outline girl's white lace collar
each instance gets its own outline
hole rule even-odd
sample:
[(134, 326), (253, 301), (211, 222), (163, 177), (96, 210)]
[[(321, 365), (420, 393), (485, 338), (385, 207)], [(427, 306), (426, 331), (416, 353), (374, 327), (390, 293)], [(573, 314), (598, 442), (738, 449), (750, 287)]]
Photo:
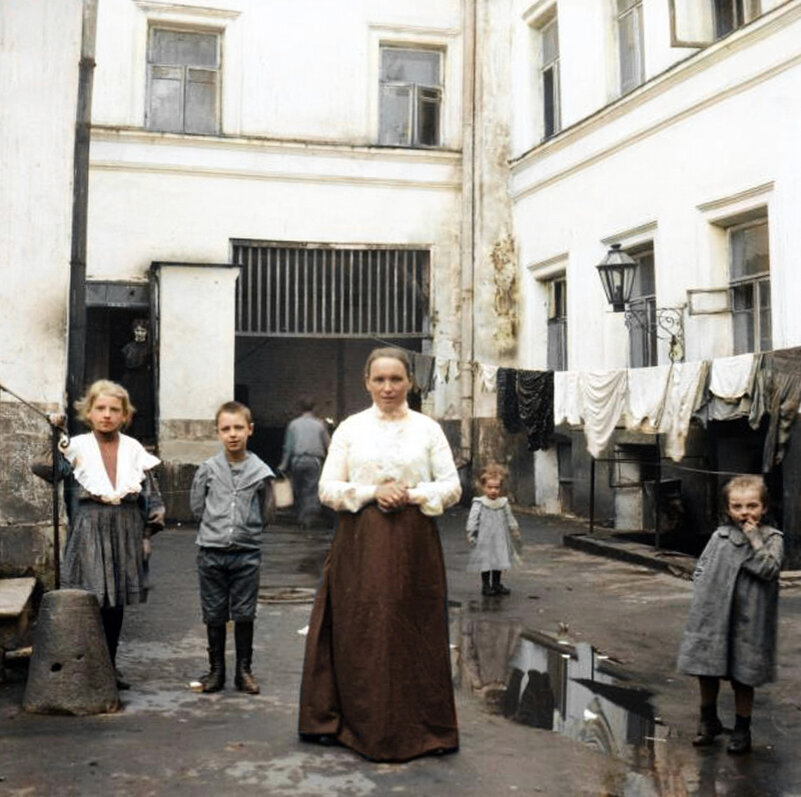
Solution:
[(160, 463), (159, 459), (146, 451), (138, 441), (126, 435), (120, 434), (116, 470), (116, 486), (112, 485), (104, 465), (99, 445), (93, 433), (89, 433), (72, 437), (63, 455), (73, 467), (73, 476), (86, 491), (104, 503), (117, 504), (127, 495), (140, 493), (145, 473)]
[(491, 499), (486, 496), (480, 496), (478, 499), (482, 504), (484, 506), (491, 509), (498, 509), (504, 507), (508, 502), (508, 497), (500, 497), (495, 499)]

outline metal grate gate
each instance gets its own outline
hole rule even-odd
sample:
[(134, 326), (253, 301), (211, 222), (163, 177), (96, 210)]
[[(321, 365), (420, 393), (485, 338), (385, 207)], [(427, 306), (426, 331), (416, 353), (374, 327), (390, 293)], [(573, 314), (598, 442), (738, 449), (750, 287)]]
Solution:
[(419, 338), (428, 336), (428, 288), (430, 255), (428, 250), (399, 248), (336, 248), (320, 245), (292, 245), (233, 240), (233, 262), (241, 266), (237, 289), (237, 334), (247, 336), (316, 337), (364, 337)]

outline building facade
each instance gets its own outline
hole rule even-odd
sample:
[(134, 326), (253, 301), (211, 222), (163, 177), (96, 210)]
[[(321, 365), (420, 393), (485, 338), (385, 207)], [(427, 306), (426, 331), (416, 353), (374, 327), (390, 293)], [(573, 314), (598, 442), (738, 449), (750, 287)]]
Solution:
[[(801, 119), (792, 100), (801, 83), (801, 3), (772, 1), (564, 0), (516, 4), (514, 29), (514, 79), (510, 189), (520, 256), (523, 316), (519, 360), (522, 367), (582, 372), (664, 365), (671, 360), (670, 341), (656, 321), (679, 318), (685, 336), (676, 360), (694, 362), (793, 347), (801, 343), (801, 328), (793, 300), (801, 287), (795, 265), (800, 205), (795, 138)], [(685, 459), (662, 473), (696, 529), (715, 521), (696, 507), (715, 505), (715, 491), (728, 472), (759, 472), (763, 430), (732, 422), (690, 427)], [(655, 437), (620, 431), (614, 436), (599, 462), (597, 515), (622, 528), (642, 528), (655, 447)], [(564, 425), (554, 447), (536, 454), (537, 505), (547, 509), (588, 514), (589, 461), (583, 435)], [(605, 297), (596, 267), (617, 243), (638, 263), (628, 313), (614, 312)], [(779, 517), (797, 533), (798, 454), (792, 440), (784, 464), (768, 474)]]
[[(2, 58), (9, 74), (2, 132), (5, 272), (0, 381), (43, 410), (64, 406), (67, 356), (76, 104), (81, 43), (92, 32), (93, 56), (85, 269), (86, 340), (80, 384), (105, 375), (127, 384), (139, 409), (134, 431), (166, 461), (165, 491), (174, 517), (183, 517), (190, 469), (215, 449), (214, 410), (233, 396), (250, 404), (256, 421), (255, 450), (276, 465), (283, 432), (301, 394), (316, 398), (319, 414), (336, 422), (365, 405), (360, 368), (369, 349), (388, 342), (434, 358), (434, 379), (415, 396), (416, 405), (443, 422), (465, 476), (491, 458), (511, 465), (513, 498), (542, 512), (589, 514), (589, 458), (581, 424), (559, 426), (552, 444), (532, 455), (522, 434), (505, 432), (483, 366), (563, 372), (650, 367), (795, 346), (801, 342), (793, 252), (800, 195), (795, 144), (801, 116), (793, 100), (801, 86), (801, 0), (451, 0), (330, 4), (306, 0), (196, 0), (190, 3), (161, 0), (46, 1), (3, 6)], [(598, 461), (597, 516), (621, 528), (649, 528), (655, 498), (648, 493), (655, 438), (620, 429)], [(48, 492), (23, 473), (35, 447), (47, 443), (47, 430), (7, 393), (0, 393), (3, 452), (16, 452), (24, 422), (33, 429), (16, 461), (3, 456), (3, 540), (23, 517), (37, 517), (39, 552), (46, 550)], [(733, 424), (689, 431), (686, 461), (715, 471), (750, 470), (764, 431)], [(628, 313), (612, 312), (595, 267), (617, 243), (638, 263)], [(782, 469), (771, 476), (786, 523), (799, 525), (790, 496), (801, 475), (793, 439)], [(684, 506), (708, 505), (717, 485), (665, 467), (663, 476)], [(657, 330), (657, 318), (666, 308), (679, 314), (684, 334), (680, 353)], [(709, 521), (707, 509), (692, 516), (700, 528)]]

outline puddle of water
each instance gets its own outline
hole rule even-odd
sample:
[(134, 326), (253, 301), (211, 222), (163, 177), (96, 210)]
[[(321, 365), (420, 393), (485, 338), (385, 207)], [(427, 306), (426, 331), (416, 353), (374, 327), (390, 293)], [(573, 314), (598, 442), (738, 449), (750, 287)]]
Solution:
[(451, 607), (452, 660), (456, 685), (483, 699), (490, 710), (519, 723), (561, 734), (600, 753), (625, 761), (634, 771), (619, 793), (629, 795), (656, 794), (650, 774), (661, 768), (668, 730), (659, 720), (650, 701), (652, 693), (634, 685), (628, 673), (618, 664), (587, 643), (576, 643), (523, 629), (521, 623), (463, 616), (461, 610)]

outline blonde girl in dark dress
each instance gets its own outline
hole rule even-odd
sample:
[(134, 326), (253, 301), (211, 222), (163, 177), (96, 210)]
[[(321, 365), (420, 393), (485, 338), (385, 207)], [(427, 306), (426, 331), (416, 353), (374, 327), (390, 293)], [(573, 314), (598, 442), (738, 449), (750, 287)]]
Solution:
[[(147, 601), (147, 563), (151, 548), (150, 537), (164, 527), (164, 507), (153, 471), (160, 461), (134, 439), (122, 433), (132, 419), (135, 410), (124, 387), (108, 380), (97, 380), (75, 405), (79, 417), (92, 431), (70, 438), (62, 437), (56, 471), (57, 478), (68, 477), (68, 495), (70, 506), (70, 526), (65, 548), (62, 575), (62, 587), (83, 589), (93, 593), (98, 601), (111, 660), (115, 664), (125, 605)], [(129, 688), (117, 672), (118, 688)]]

